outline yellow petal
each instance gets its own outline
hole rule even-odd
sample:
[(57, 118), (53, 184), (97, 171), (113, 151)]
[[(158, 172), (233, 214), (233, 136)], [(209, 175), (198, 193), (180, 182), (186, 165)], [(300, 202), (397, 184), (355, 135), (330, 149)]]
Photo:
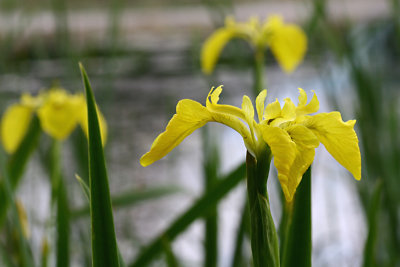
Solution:
[(1, 137), (4, 148), (8, 153), (13, 153), (17, 149), (27, 132), (32, 116), (33, 110), (31, 107), (19, 104), (14, 104), (7, 108), (7, 109), (3, 116), (1, 123)]
[(299, 88), (298, 88), (300, 93), (299, 98), (299, 104), (297, 108), (296, 107), (296, 112), (297, 116), (299, 116), (314, 113), (318, 111), (319, 109), (319, 102), (316, 95), (314, 91), (313, 90), (314, 94), (313, 97), (310, 102), (310, 103), (307, 104), (307, 95), (303, 89)]
[(216, 88), (211, 88), (206, 101), (206, 106), (209, 111), (226, 114), (227, 115), (238, 117), (245, 121), (246, 121), (246, 117), (242, 109), (229, 105), (224, 105), (218, 104), (219, 98), (220, 93), (221, 94), (222, 90), (222, 86), (220, 86)]
[(286, 176), (283, 180), (287, 180), (287, 186), (289, 194), (285, 194), (285, 197), (288, 202), (292, 201), (292, 200), (297, 188), (301, 181), (303, 175), (312, 163), (314, 159), (315, 152), (315, 148), (319, 146), (319, 142), (317, 138), (312, 131), (301, 125), (294, 125), (285, 129), (288, 133), (293, 141), (296, 145), (296, 156), (287, 174), (283, 173), (280, 175)]
[(292, 140), (288, 133), (284, 130), (278, 127), (274, 127), (269, 125), (263, 124), (260, 127), (264, 141), (267, 143), (271, 150), (272, 154), (274, 158), (274, 164), (278, 172), (278, 176), (284, 193), (287, 198), (291, 195), (290, 181), (288, 179), (291, 168), (296, 157), (296, 144)]
[(211, 115), (207, 108), (195, 101), (187, 99), (179, 101), (176, 109), (177, 113), (172, 118), (168, 124), (165, 131), (158, 136), (153, 143), (149, 152), (142, 156), (140, 160), (141, 165), (145, 167), (162, 158), (178, 145), (195, 130), (203, 126), (212, 119)]
[(46, 93), (41, 92), (38, 96), (33, 96), (29, 94), (25, 93), (22, 94), (21, 99), (21, 104), (28, 107), (35, 109), (41, 106), (43, 102), (45, 94)]
[(268, 41), (267, 41), (270, 47), (272, 52), (276, 58), (278, 62), (285, 72), (289, 73), (293, 71), (300, 63), (303, 59), (307, 48), (307, 39), (306, 35), (302, 29), (296, 25), (292, 24), (282, 24), (275, 22), (270, 24), (269, 31), (267, 35)]
[(247, 122), (249, 126), (251, 126), (253, 125), (254, 117), (254, 108), (250, 99), (248, 96), (244, 95), (243, 97), (242, 104), (242, 110), (245, 116), (246, 122)]
[(279, 102), (277, 98), (275, 101), (275, 102), (268, 104), (265, 110), (265, 112), (264, 119), (268, 121), (269, 120), (275, 119), (281, 115), (281, 107)]
[(304, 125), (311, 130), (312, 130), (319, 140), (326, 148), (331, 155), (343, 166), (353, 174), (354, 178), (358, 180), (361, 179), (361, 158), (357, 135), (354, 130), (355, 119), (345, 122), (344, 123), (339, 112), (332, 112), (328, 113), (323, 113), (311, 116), (304, 122)]
[(203, 45), (201, 53), (201, 62), (202, 70), (205, 74), (209, 74), (213, 71), (217, 61), (220, 55), (222, 50), (230, 40), (236, 36), (236, 31), (232, 26), (227, 28), (221, 28), (217, 30), (207, 39)]
[(265, 106), (265, 101), (267, 94), (267, 90), (264, 89), (264, 90), (260, 92), (258, 96), (256, 98), (256, 106), (258, 117), (259, 122), (261, 122), (263, 119), (264, 112)]
[(65, 91), (61, 89), (53, 89), (49, 91), (47, 96), (42, 106), (38, 110), (38, 115), (40, 120), (41, 126), (44, 131), (51, 136), (56, 139), (61, 140), (65, 139), (74, 129), (76, 127), (82, 113), (82, 109), (84, 108), (82, 99), (84, 99), (82, 94), (76, 96), (70, 95)]
[[(222, 91), (222, 85), (217, 88), (212, 88), (207, 98), (206, 103), (206, 107), (212, 116), (212, 121), (218, 122), (226, 125), (237, 131), (243, 138), (245, 144), (247, 149), (252, 153), (255, 151), (255, 146), (253, 138), (254, 128), (253, 130), (254, 114), (254, 108), (251, 103), (247, 96), (243, 98), (243, 108), (247, 111), (247, 115), (244, 110), (230, 105), (225, 105), (217, 104), (219, 100), (219, 96)], [(248, 129), (241, 120), (248, 122), (251, 134)]]
[(270, 123), (272, 127), (273, 126), (279, 126), (284, 123), (294, 121), (296, 118), (296, 107), (292, 101), (288, 98), (286, 98), (285, 101), (285, 103), (281, 111), (281, 113), (279, 117), (278, 117)]

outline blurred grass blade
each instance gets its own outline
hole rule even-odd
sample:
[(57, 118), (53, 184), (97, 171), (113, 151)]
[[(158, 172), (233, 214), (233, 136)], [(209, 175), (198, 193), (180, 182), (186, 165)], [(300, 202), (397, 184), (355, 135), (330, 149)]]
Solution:
[[(29, 158), (37, 145), (40, 134), (40, 124), (38, 119), (35, 115), (31, 122), (27, 133), (15, 153), (10, 156), (7, 162), (6, 167), (12, 192), (13, 192), (19, 183), (24, 172), (27, 163)], [(0, 179), (0, 227), (3, 225), (6, 215), (9, 204), (6, 194), (4, 186), (4, 181)]]
[(7, 172), (5, 172), (5, 166), (4, 162), (3, 157), (0, 157), (0, 168), (1, 176), (3, 183), (4, 200), (10, 205), (10, 210), (13, 229), (16, 229), (16, 239), (18, 243), (17, 248), (18, 246), (18, 251), (19, 257), (18, 255), (19, 262), (18, 266), (23, 267), (31, 267), (35, 266), (34, 263), (28, 241), (25, 236), (19, 214), (17, 208), (16, 203), (11, 185), (10, 178)]
[[(179, 188), (171, 186), (171, 187), (152, 188), (144, 190), (133, 190), (133, 189), (128, 192), (115, 196), (111, 196), (112, 202), (112, 206), (114, 209), (126, 207), (131, 207), (135, 205), (144, 201), (149, 200), (155, 199), (176, 193), (182, 191)], [(71, 212), (71, 218), (77, 219), (86, 216), (90, 214), (90, 206), (85, 206), (75, 210)], [(76, 175), (77, 179), (81, 185), (84, 192), (86, 192), (87, 186), (83, 179)]]
[[(204, 127), (202, 133), (203, 140), (204, 156), (203, 171), (205, 186), (204, 184), (205, 193), (212, 188), (218, 182), (219, 160), (219, 153), (215, 133), (211, 132), (208, 127)], [(218, 206), (214, 206), (216, 207), (210, 208), (209, 212), (205, 216), (205, 232), (204, 250), (205, 254), (204, 267), (216, 267), (218, 260)]]
[(231, 266), (234, 267), (240, 267), (247, 266), (247, 259), (244, 258), (243, 251), (243, 246), (245, 238), (246, 233), (250, 233), (249, 224), (250, 226), (250, 216), (248, 204), (247, 199), (243, 208), (241, 220), (236, 234), (236, 238), (234, 252), (232, 259)]
[(177, 259), (172, 250), (170, 242), (166, 238), (164, 239), (163, 240), (163, 246), (164, 252), (166, 256), (166, 260), (167, 264), (168, 267), (179, 267), (179, 265)]
[(243, 163), (223, 179), (219, 180), (217, 184), (198, 200), (184, 213), (179, 217), (159, 236), (146, 248), (141, 252), (133, 263), (128, 266), (133, 267), (144, 267), (156, 257), (163, 249), (163, 239), (167, 238), (171, 242), (193, 222), (197, 219), (205, 215), (213, 207), (245, 177), (245, 164)]
[[(77, 174), (75, 174), (75, 177), (79, 183), (86, 198), (88, 202), (89, 204), (90, 202), (90, 190), (88, 186), (82, 178)], [(88, 206), (81, 210), (84, 210), (84, 212), (78, 212), (80, 211), (75, 212), (75, 217), (77, 212), (77, 214), (86, 214), (86, 209), (87, 211), (87, 213), (90, 214), (90, 207)], [(74, 213), (72, 211), (72, 217), (74, 217)]]
[(10, 253), (7, 250), (3, 245), (1, 245), (0, 250), (0, 256), (1, 254), (0, 262), (0, 266), (9, 267), (17, 267), (13, 264)]
[(67, 193), (66, 187), (62, 179), (60, 179), (57, 192), (58, 192), (57, 201), (57, 213), (56, 217), (57, 237), (57, 248), (56, 246), (57, 251), (56, 253), (57, 257), (56, 262), (57, 260), (57, 267), (68, 267), (70, 262), (69, 255), (69, 231), (70, 226), (69, 209)]
[(48, 267), (49, 249), (49, 245), (46, 237), (45, 237), (42, 242), (41, 249), (41, 267)]
[(38, 140), (41, 132), (40, 124), (38, 119), (35, 115), (33, 117), (26, 135), (23, 139), (17, 150), (10, 157), (7, 164), (7, 168), (8, 174), (10, 178), (10, 184), (12, 189), (15, 189), (19, 182), (25, 169), (26, 164), (30, 156), (38, 144)]
[(375, 256), (376, 255), (377, 239), (379, 216), (381, 198), (382, 192), (383, 184), (382, 180), (378, 180), (376, 184), (368, 210), (368, 234), (364, 249), (364, 258), (363, 267), (370, 267), (377, 266)]
[(67, 192), (67, 188), (65, 187), (61, 172), (61, 142), (53, 138), (52, 143), (50, 150), (49, 166), (51, 186), (52, 188), (52, 199), (56, 206), (56, 267), (68, 267), (70, 262), (69, 253), (69, 235), (70, 221), (68, 199)]
[(98, 119), (95, 101), (89, 81), (86, 72), (80, 63), (80, 67), (86, 94), (88, 118), (89, 140), (89, 160), (90, 202), (92, 237), (92, 267), (119, 267), (119, 260), (116, 241), (113, 218), (112, 208), (105, 162)]
[(282, 267), (290, 267), (294, 266), (299, 267), (311, 267), (312, 245), (312, 236), (311, 232), (312, 228), (311, 221), (311, 166), (305, 173), (296, 191), (292, 205), (289, 209), (289, 223), (287, 231), (287, 235), (283, 242), (285, 242), (283, 254)]

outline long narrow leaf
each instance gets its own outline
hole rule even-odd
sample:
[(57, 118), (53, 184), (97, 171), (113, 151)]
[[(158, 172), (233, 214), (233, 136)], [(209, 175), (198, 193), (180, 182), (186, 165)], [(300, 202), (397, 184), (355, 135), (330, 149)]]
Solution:
[[(204, 158), (203, 168), (205, 184), (205, 193), (209, 190), (218, 182), (219, 160), (219, 154), (217, 145), (216, 140), (216, 136), (213, 136), (213, 133), (209, 131), (209, 128), (205, 127), (207, 128), (203, 128), (202, 134), (203, 138)], [(219, 207), (215, 206), (206, 214), (205, 219), (205, 229), (204, 250), (205, 254), (204, 267), (216, 267), (218, 260), (218, 208)]]
[[(128, 192), (116, 196), (112, 196), (112, 205), (114, 209), (119, 208), (127, 207), (131, 207), (144, 201), (154, 199), (165, 196), (173, 194), (181, 191), (181, 189), (174, 187), (162, 187), (158, 188), (154, 188), (143, 190), (133, 190), (133, 189)], [(90, 214), (90, 206), (86, 206), (72, 211), (71, 216), (72, 218), (77, 219), (85, 216)], [(77, 178), (83, 189), (85, 191), (85, 184), (82, 178), (79, 179)]]
[(164, 239), (163, 242), (163, 246), (166, 258), (167, 266), (170, 267), (179, 267), (178, 261), (171, 247), (169, 240)]
[(248, 233), (251, 231), (248, 231), (249, 225), (250, 216), (248, 204), (247, 199), (243, 208), (241, 219), (239, 225), (239, 227), (236, 233), (235, 246), (232, 258), (231, 266), (234, 267), (238, 267), (247, 266), (246, 261), (246, 260), (243, 256), (243, 246), (245, 239), (246, 233)]
[(18, 265), (22, 267), (31, 267), (35, 266), (34, 263), (28, 241), (25, 237), (23, 230), (22, 224), (18, 212), (16, 204), (15, 199), (11, 185), (10, 178), (7, 172), (4, 171), (4, 167), (5, 165), (1, 156), (0, 159), (0, 172), (4, 187), (3, 186), (4, 198), (10, 206), (10, 211), (12, 222), (17, 234), (18, 250), (19, 258), (18, 256), (19, 263)]
[[(37, 145), (40, 134), (40, 126), (38, 118), (35, 116), (32, 120), (30, 126), (26, 135), (16, 151), (8, 159), (6, 167), (8, 176), (10, 180), (10, 187), (13, 192), (20, 181), (26, 165), (30, 156)], [(7, 199), (3, 179), (0, 182), (0, 226), (3, 225), (9, 204), (10, 204)]]
[(99, 124), (95, 101), (89, 81), (86, 72), (80, 63), (80, 67), (86, 94), (88, 117), (89, 143), (89, 170), (90, 192), (91, 225), (92, 229), (92, 267), (119, 267), (119, 260), (116, 240), (114, 226), (112, 208), (106, 168)]
[(142, 251), (133, 263), (128, 266), (133, 267), (143, 267), (145, 266), (158, 255), (163, 248), (163, 241), (166, 237), (171, 242), (193, 222), (197, 219), (203, 216), (213, 207), (232, 189), (245, 177), (245, 164), (243, 163), (223, 179), (219, 180), (217, 184), (198, 200), (184, 213), (179, 217), (159, 236), (146, 248)]
[(376, 266), (376, 252), (378, 232), (379, 219), (379, 215), (381, 199), (383, 184), (382, 180), (378, 180), (375, 187), (369, 206), (368, 211), (368, 234), (364, 249), (364, 258), (363, 267), (371, 267)]
[(296, 192), (289, 215), (289, 223), (287, 231), (287, 236), (283, 242), (286, 242), (282, 261), (282, 267), (289, 267), (293, 266), (304, 267), (311, 267), (312, 246), (311, 233), (311, 166), (304, 174), (300, 184), (297, 189)]

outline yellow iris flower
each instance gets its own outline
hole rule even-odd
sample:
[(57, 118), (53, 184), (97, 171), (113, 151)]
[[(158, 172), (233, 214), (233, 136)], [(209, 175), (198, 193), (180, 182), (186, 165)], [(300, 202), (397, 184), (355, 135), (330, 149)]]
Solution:
[[(19, 103), (14, 104), (7, 108), (1, 122), (1, 139), (5, 150), (9, 153), (13, 153), (17, 148), (26, 134), (33, 115), (36, 113), (39, 119), (42, 130), (57, 140), (63, 140), (68, 137), (79, 123), (87, 136), (88, 132), (88, 127), (86, 107), (86, 102), (83, 94), (77, 94), (73, 95), (68, 93), (63, 89), (59, 88), (53, 88), (40, 93), (35, 97), (28, 94), (23, 94)], [(99, 118), (103, 141), (105, 143), (107, 136), (107, 125), (105, 119), (99, 112)]]
[(261, 26), (257, 18), (251, 18), (248, 22), (242, 23), (235, 22), (233, 18), (229, 17), (226, 19), (225, 26), (216, 30), (206, 41), (203, 46), (201, 54), (201, 63), (203, 72), (209, 74), (213, 71), (219, 56), (222, 50), (229, 41), (234, 38), (239, 38), (247, 40), (256, 50), (256, 52), (263, 52), (266, 47), (269, 47), (283, 70), (288, 73), (292, 72), (299, 64), (303, 59), (307, 46), (307, 37), (303, 30), (297, 25), (284, 23), (282, 17), (275, 15), (267, 19)]
[(256, 98), (256, 109), (258, 122), (254, 119), (255, 113), (253, 105), (249, 97), (244, 96), (241, 108), (228, 105), (217, 104), (222, 90), (222, 85), (215, 89), (213, 87), (207, 97), (206, 107), (195, 101), (188, 99), (181, 100), (177, 105), (175, 114), (167, 125), (166, 130), (157, 137), (151, 147), (150, 151), (141, 157), (140, 162), (142, 166), (147, 166), (162, 158), (194, 131), (209, 122), (218, 122), (226, 125), (234, 129), (242, 136), (247, 150), (257, 159), (258, 154), (269, 147), (278, 171), (278, 177), (287, 201), (291, 201), (303, 175), (313, 161), (316, 147), (321, 143), (325, 146), (329, 153), (354, 176), (357, 180), (361, 179), (361, 159), (357, 136), (354, 130), (355, 120), (343, 122), (340, 112), (321, 113), (313, 116), (309, 115), (318, 111), (319, 107), (319, 102), (315, 93), (308, 104), (306, 92), (299, 88), (299, 102), (297, 106), (287, 97), (282, 108), (278, 100), (265, 106), (267, 91), (263, 90)]

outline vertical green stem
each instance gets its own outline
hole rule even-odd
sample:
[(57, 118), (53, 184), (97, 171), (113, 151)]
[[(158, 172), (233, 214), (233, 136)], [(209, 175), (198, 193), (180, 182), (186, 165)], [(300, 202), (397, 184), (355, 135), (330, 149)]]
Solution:
[(286, 235), (282, 241), (284, 249), (281, 253), (283, 253), (282, 258), (282, 267), (289, 267), (293, 266), (304, 267), (311, 267), (312, 252), (311, 217), (311, 166), (305, 173), (296, 191), (293, 201), (290, 203), (286, 203), (287, 218)]
[(53, 140), (51, 151), (51, 164), (50, 168), (51, 174), (52, 194), (52, 198), (56, 203), (56, 267), (69, 267), (69, 210), (68, 202), (67, 189), (62, 178), (61, 171), (61, 162), (60, 158), (61, 150), (61, 144), (58, 140)]
[(264, 49), (262, 48), (256, 48), (255, 54), (254, 69), (254, 81), (253, 92), (254, 96), (256, 96), (264, 89), (264, 76), (263, 78), (264, 72)]
[(247, 187), (250, 212), (251, 234), (251, 243), (254, 267), (263, 267), (267, 266), (272, 267), (279, 267), (279, 256), (278, 239), (273, 220), (270, 210), (270, 206), (266, 187), (268, 176), (271, 157), (270, 149), (266, 149), (257, 155), (257, 159), (247, 152), (246, 162), (247, 172)]

